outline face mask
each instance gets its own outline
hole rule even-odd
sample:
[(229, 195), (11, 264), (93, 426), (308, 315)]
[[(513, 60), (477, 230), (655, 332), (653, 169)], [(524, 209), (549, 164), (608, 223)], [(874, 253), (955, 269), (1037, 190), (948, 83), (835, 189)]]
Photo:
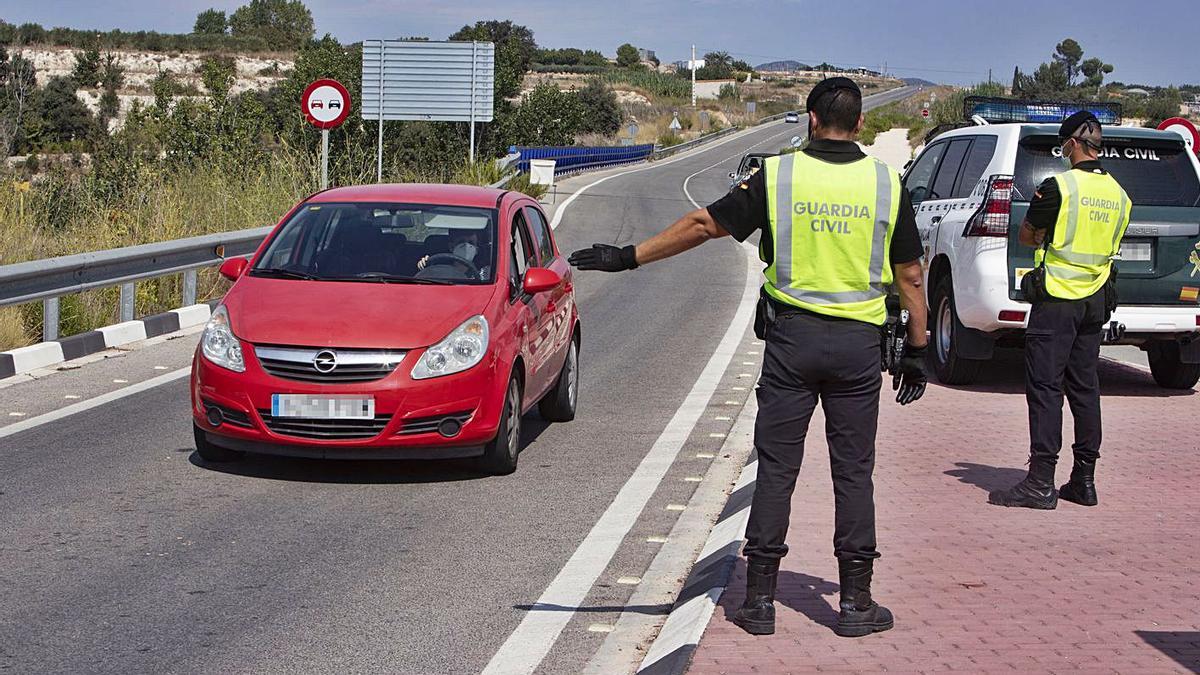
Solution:
[(474, 244), (467, 242), (462, 242), (455, 246), (453, 250), (454, 255), (465, 260), (472, 261), (477, 253), (477, 248)]

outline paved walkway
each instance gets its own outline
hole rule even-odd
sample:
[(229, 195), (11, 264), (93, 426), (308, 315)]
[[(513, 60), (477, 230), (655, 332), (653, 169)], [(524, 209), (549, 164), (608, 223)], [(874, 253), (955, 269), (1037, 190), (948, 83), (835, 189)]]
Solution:
[[(1200, 673), (1200, 442), (1200, 395), (1158, 389), (1145, 371), (1106, 362), (1102, 367), (1106, 437), (1097, 474), (1101, 505), (1090, 509), (1064, 502), (1052, 512), (996, 508), (986, 503), (987, 491), (1021, 479), (1028, 438), (1020, 355), (1009, 351), (992, 364), (984, 385), (961, 390), (932, 385), (923, 401), (903, 409), (886, 397), (882, 410), (876, 485), (879, 547), (884, 557), (876, 564), (875, 594), (897, 617), (894, 630), (854, 641), (833, 635), (838, 595), (836, 563), (832, 556), (832, 491), (820, 414), (811, 423), (806, 462), (793, 500), (790, 554), (784, 561), (778, 588), (776, 635), (753, 639), (727, 620), (744, 598), (745, 565), (740, 563), (693, 659), (691, 673), (890, 672), (959, 671), (963, 672)], [(1069, 459), (1059, 467), (1059, 483), (1069, 474)]]

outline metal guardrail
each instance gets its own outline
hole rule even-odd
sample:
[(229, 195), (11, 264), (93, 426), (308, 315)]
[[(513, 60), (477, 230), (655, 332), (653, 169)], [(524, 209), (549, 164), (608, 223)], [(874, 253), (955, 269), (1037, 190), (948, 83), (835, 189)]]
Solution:
[(120, 286), (120, 321), (134, 320), (135, 281), (183, 273), (183, 305), (196, 303), (197, 270), (220, 264), (225, 258), (251, 255), (273, 227), (204, 235), (196, 237), (72, 255), (0, 266), (0, 307), (38, 301), (43, 301), (43, 340), (58, 339), (60, 297), (89, 290), (116, 286)]

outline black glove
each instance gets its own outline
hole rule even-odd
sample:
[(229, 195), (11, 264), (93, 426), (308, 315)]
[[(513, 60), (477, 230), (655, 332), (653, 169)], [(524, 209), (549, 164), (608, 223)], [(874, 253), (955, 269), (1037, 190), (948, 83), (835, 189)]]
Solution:
[(906, 345), (903, 355), (898, 365), (898, 372), (893, 379), (893, 389), (898, 391), (896, 401), (902, 405), (906, 405), (920, 399), (926, 391), (927, 377), (925, 370), (925, 360), (928, 344), (919, 348)]
[(570, 255), (568, 262), (573, 266), (583, 270), (597, 270), (609, 272), (616, 272), (635, 269), (638, 265), (636, 258), (636, 246), (630, 245), (620, 248), (615, 246), (603, 244), (594, 244), (591, 248), (577, 250)]

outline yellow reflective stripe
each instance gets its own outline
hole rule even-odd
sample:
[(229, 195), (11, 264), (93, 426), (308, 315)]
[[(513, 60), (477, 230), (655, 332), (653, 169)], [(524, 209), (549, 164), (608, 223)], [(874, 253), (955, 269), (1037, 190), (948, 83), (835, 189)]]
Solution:
[(774, 186), (776, 207), (775, 230), (772, 234), (775, 254), (772, 266), (774, 273), (772, 281), (778, 286), (786, 285), (793, 277), (792, 267), (793, 185), (794, 165), (797, 153), (790, 153), (780, 157), (776, 165), (777, 170), (772, 182)]

